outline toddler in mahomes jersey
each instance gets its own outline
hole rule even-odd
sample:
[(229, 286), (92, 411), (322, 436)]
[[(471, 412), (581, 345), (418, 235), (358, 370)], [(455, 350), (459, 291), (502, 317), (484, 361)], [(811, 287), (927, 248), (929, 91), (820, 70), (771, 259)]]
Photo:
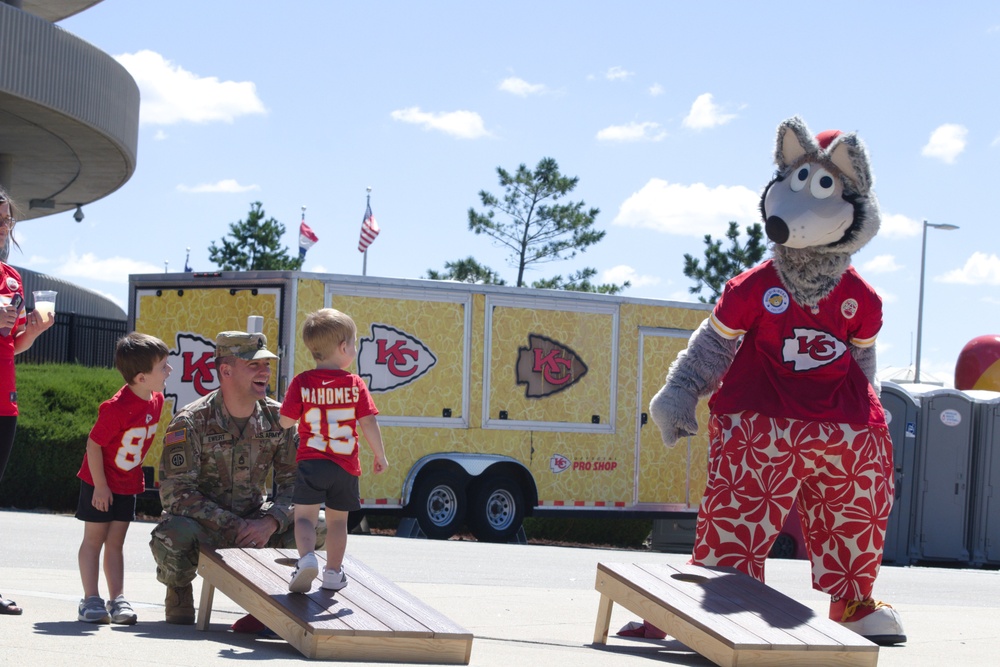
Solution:
[[(84, 522), (84, 537), (77, 556), (85, 595), (78, 607), (78, 621), (94, 623), (135, 624), (137, 616), (123, 594), (123, 545), (130, 522), (135, 519), (136, 496), (144, 491), (144, 478), (141, 465), (155, 435), (163, 406), (165, 383), (172, 369), (167, 362), (169, 351), (164, 342), (155, 337), (133, 332), (120, 339), (116, 344), (115, 365), (127, 383), (110, 399), (100, 405), (98, 418), (90, 433), (80, 472), (81, 488), (76, 517)], [(107, 605), (100, 596), (98, 584), (102, 546), (104, 550), (104, 569), (109, 595)]]
[(357, 431), (359, 425), (374, 456), (374, 474), (382, 473), (388, 466), (376, 416), (378, 412), (363, 379), (347, 370), (356, 359), (356, 325), (349, 315), (327, 308), (311, 313), (304, 322), (302, 338), (317, 363), (317, 368), (295, 376), (287, 390), (280, 412), (281, 428), (289, 428), (298, 422), (299, 446), (297, 454), (298, 471), (293, 495), (296, 545), (300, 556), (288, 586), (291, 592), (308, 592), (318, 572), (318, 561), (314, 552), (316, 545), (316, 527), (320, 504), (325, 502), (327, 559), (321, 588), (336, 591), (348, 586), (341, 564), (346, 550), (348, 513), (360, 509), (359, 482), (360, 470)]

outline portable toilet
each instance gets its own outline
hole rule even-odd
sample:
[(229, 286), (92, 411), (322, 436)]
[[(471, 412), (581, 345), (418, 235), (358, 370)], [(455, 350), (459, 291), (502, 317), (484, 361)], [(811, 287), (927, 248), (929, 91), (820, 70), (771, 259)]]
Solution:
[(958, 390), (929, 385), (906, 385), (906, 390), (920, 402), (916, 449), (916, 487), (914, 491), (914, 516), (910, 541), (910, 560), (969, 562), (969, 502), (973, 423), (971, 397)]
[(906, 565), (910, 564), (909, 545), (912, 527), (914, 490), (917, 481), (914, 472), (916, 452), (918, 411), (920, 403), (901, 386), (892, 382), (883, 382), (881, 386), (881, 401), (892, 441), (894, 473), (894, 499), (892, 509), (888, 518), (883, 556), (883, 563)]
[[(1000, 564), (1000, 392), (981, 390), (965, 390), (973, 401), (973, 457), (971, 503), (971, 534), (970, 541), (971, 563), (976, 566)], [(997, 493), (992, 492), (997, 486)]]

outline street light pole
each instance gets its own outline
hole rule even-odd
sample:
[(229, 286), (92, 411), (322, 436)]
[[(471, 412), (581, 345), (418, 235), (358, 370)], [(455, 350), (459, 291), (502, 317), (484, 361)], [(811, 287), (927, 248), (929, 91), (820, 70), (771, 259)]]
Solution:
[(916, 341), (916, 352), (914, 372), (914, 383), (920, 383), (921, 348), (924, 289), (926, 249), (927, 227), (944, 230), (955, 230), (960, 227), (949, 224), (939, 224), (929, 223), (923, 219), (921, 262), (918, 303), (918, 317)]

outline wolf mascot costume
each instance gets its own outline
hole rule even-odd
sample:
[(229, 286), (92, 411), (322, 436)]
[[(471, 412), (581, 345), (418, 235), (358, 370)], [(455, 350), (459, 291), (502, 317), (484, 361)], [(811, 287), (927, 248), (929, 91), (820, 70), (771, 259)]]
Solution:
[(773, 243), (773, 257), (729, 281), (709, 318), (698, 329), (670, 368), (665, 385), (651, 401), (650, 413), (668, 447), (698, 429), (694, 411), (699, 397), (711, 394), (709, 478), (698, 519), (692, 563), (735, 567), (763, 581), (765, 557), (793, 506), (797, 506), (811, 562), (814, 588), (831, 594), (830, 618), (874, 641), (891, 644), (906, 641), (899, 616), (890, 606), (872, 599), (893, 493), (892, 446), (878, 392), (874, 342), (882, 323), (881, 300), (851, 265), (851, 257), (878, 232), (880, 217), (866, 149), (854, 133), (824, 132), (813, 138), (802, 120), (796, 116), (779, 125), (775, 153), (777, 174), (764, 190), (760, 203), (766, 234)]

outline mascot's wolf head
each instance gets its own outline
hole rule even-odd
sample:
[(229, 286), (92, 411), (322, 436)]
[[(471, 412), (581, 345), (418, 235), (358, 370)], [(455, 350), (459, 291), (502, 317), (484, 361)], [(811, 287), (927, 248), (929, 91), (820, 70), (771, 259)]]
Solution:
[(833, 288), (850, 263), (850, 257), (874, 237), (880, 226), (879, 207), (872, 188), (872, 176), (867, 151), (856, 134), (831, 131), (821, 133), (814, 138), (800, 117), (792, 117), (778, 127), (775, 157), (778, 172), (762, 193), (760, 208), (767, 236), (774, 244), (775, 264), (797, 302), (814, 305)]

